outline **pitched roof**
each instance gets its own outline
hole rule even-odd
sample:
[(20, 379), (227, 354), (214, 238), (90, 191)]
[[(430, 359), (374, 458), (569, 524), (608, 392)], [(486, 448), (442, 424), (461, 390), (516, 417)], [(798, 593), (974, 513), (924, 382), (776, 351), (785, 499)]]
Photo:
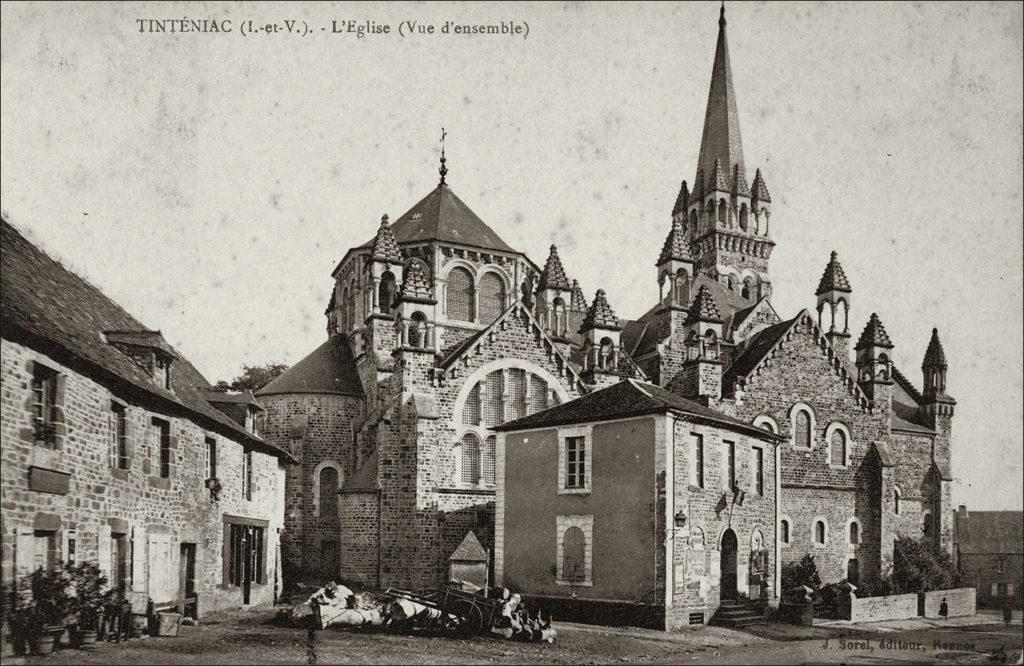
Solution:
[(688, 311), (687, 317), (684, 323), (688, 324), (700, 321), (704, 322), (721, 323), (723, 321), (710, 291), (707, 287), (702, 285), (699, 289)]
[[(104, 384), (115, 383), (128, 388), (138, 399), (156, 402), (160, 409), (182, 409), (197, 423), (277, 456), (294, 461), (291, 455), (251, 433), (209, 402), (208, 394), (213, 388), (191, 363), (163, 340), (152, 342), (159, 332), (150, 330), (98, 289), (51, 258), (30, 242), (4, 218), (0, 223), (0, 294), (0, 333), (6, 338), (20, 339), (30, 346), (43, 347), (46, 353)], [(145, 340), (162, 346), (173, 359), (170, 376), (171, 390), (165, 389), (126, 354), (104, 340), (104, 331), (113, 332), (118, 339)]]
[(570, 300), (570, 310), (580, 312), (585, 312), (587, 309), (587, 304), (585, 296), (577, 280), (573, 279), (572, 284), (572, 288)]
[(935, 368), (947, 368), (947, 363), (942, 344), (938, 337), (937, 328), (933, 328), (932, 334), (922, 365), (922, 369)]
[(332, 336), (309, 354), (257, 392), (256, 396), (301, 393), (335, 394), (362, 397), (364, 392), (346, 336), (338, 334)]
[[(391, 225), (390, 229), (399, 245), (427, 241), (437, 241), (514, 254), (521, 254), (505, 242), (486, 224), (445, 184), (441, 183)], [(372, 247), (376, 239), (364, 243), (361, 247)]]
[(571, 291), (571, 285), (567, 277), (558, 254), (556, 245), (552, 244), (550, 247), (550, 252), (539, 280), (538, 289), (558, 289), (567, 291)]
[(732, 188), (732, 192), (738, 196), (750, 196), (750, 189), (747, 183), (744, 170), (740, 164), (736, 164), (734, 168)]
[[(726, 23), (723, 6), (719, 21), (719, 30), (715, 53), (698, 163), (698, 169), (702, 169), (712, 183), (716, 181), (716, 161), (720, 163), (720, 168), (731, 174), (736, 164), (743, 166), (744, 161), (735, 92), (734, 93), (726, 33)], [(725, 191), (730, 191), (726, 185)]]
[(686, 180), (683, 180), (672, 210), (672, 215), (674, 215), (680, 211), (686, 210), (688, 206), (690, 194), (688, 189)]
[(683, 230), (681, 221), (674, 220), (671, 228), (664, 242), (656, 265), (659, 266), (671, 260), (693, 261), (693, 257), (690, 253), (688, 243)]
[(382, 490), (378, 479), (378, 450), (375, 448), (354, 474), (346, 478), (339, 492), (345, 493), (350, 492), (378, 492)]
[(121, 344), (138, 347), (147, 347), (164, 352), (166, 354), (173, 355), (173, 348), (168, 344), (159, 330), (152, 331), (148, 330), (143, 330), (139, 331), (104, 331), (103, 334), (107, 342), (113, 344)]
[(820, 295), (830, 291), (844, 292), (848, 293), (852, 292), (849, 282), (838, 260), (837, 252), (832, 251), (830, 258), (816, 291), (814, 295)]
[(759, 201), (771, 203), (771, 198), (765, 183), (761, 170), (758, 168), (756, 171), (754, 180), (751, 189), (751, 198)]
[(1024, 554), (1024, 512), (1016, 511), (970, 511), (966, 516), (961, 512), (956, 513), (956, 531), (960, 552), (982, 554)]
[(731, 191), (729, 179), (726, 175), (726, 170), (723, 166), (720, 158), (716, 158), (714, 164), (713, 170), (708, 180), (707, 187), (707, 191), (723, 191), (727, 192)]
[(579, 398), (531, 415), (508, 422), (495, 428), (500, 431), (514, 431), (611, 420), (641, 415), (670, 412), (679, 413), (693, 420), (720, 426), (771, 441), (778, 441), (780, 437), (698, 403), (681, 397), (661, 387), (633, 379), (627, 379)]
[(759, 331), (745, 341), (743, 348), (723, 374), (722, 385), (724, 392), (729, 392), (737, 378), (745, 376), (751, 372), (761, 360), (799, 319), (799, 315), (790, 320), (780, 322)]
[(403, 258), (394, 234), (388, 224), (388, 217), (386, 214), (381, 217), (381, 223), (376, 236), (373, 242), (371, 256), (374, 260), (383, 261), (393, 264), (403, 264)]
[(621, 326), (619, 321), (614, 312), (608, 303), (603, 289), (598, 289), (595, 295), (595, 299), (584, 317), (580, 331), (584, 331), (593, 329), (616, 330), (621, 330)]
[(247, 390), (239, 392), (220, 391), (215, 389), (206, 392), (208, 401), (212, 403), (238, 404), (249, 405), (261, 410), (264, 409), (256, 400), (252, 390)]
[(449, 560), (483, 562), (489, 561), (487, 552), (480, 543), (473, 531), (471, 529), (466, 535), (454, 552), (450, 555)]
[(928, 435), (936, 435), (934, 430), (921, 422), (918, 413), (917, 408), (894, 399), (891, 402), (892, 411), (890, 413), (890, 425), (893, 430), (899, 430), (906, 431)]
[(863, 348), (875, 346), (886, 348), (893, 348), (893, 345), (877, 313), (872, 313), (855, 347), (858, 350)]

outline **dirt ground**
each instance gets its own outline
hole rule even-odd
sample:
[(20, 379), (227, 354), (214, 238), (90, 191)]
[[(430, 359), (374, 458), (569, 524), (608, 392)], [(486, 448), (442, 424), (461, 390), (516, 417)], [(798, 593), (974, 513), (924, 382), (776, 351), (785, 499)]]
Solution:
[[(997, 625), (943, 627), (899, 631), (889, 628), (868, 631), (853, 627), (773, 629), (771, 624), (748, 632), (714, 627), (674, 634), (638, 629), (600, 627), (574, 624), (556, 624), (559, 634), (554, 644), (525, 643), (486, 638), (462, 640), (426, 635), (403, 635), (336, 628), (314, 631), (274, 625), (274, 610), (256, 609), (211, 614), (197, 627), (182, 627), (182, 636), (174, 638), (144, 638), (118, 644), (103, 644), (92, 653), (67, 648), (47, 657), (26, 658), (27, 666), (58, 664), (100, 664), (369, 663), (427, 664), (506, 663), (524, 664), (663, 663), (992, 663), (991, 655), (1004, 646), (1008, 664), (1019, 659), (1022, 634), (1020, 625), (1005, 627)], [(884, 641), (894, 639), (903, 644), (887, 647)]]

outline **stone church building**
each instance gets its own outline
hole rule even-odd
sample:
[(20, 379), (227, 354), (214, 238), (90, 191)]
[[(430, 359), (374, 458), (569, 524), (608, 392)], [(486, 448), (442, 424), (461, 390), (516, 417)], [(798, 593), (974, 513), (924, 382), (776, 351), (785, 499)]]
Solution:
[[(857, 339), (852, 285), (834, 251), (813, 294), (815, 307), (782, 317), (773, 307), (770, 266), (775, 222), (766, 176), (757, 168), (751, 176), (743, 154), (737, 100), (732, 81), (723, 8), (695, 178), (683, 182), (666, 221), (667, 236), (659, 256), (652, 257), (651, 288), (632, 294), (585, 293), (552, 247), (542, 267), (506, 242), (451, 189), (442, 150), (439, 184), (395, 221), (384, 214), (373, 238), (347, 251), (333, 272), (325, 343), (260, 391), (263, 436), (299, 460), (289, 471), (283, 549), (293, 575), (329, 576), (369, 586), (433, 587), (448, 576), (448, 558), (470, 531), (493, 553), (497, 427), (625, 380), (658, 386), (727, 417), (778, 434), (771, 467), (777, 498), (772, 567), (815, 553), (824, 580), (873, 578), (886, 571), (897, 534), (924, 536), (938, 548), (951, 548), (950, 453), (954, 400), (946, 394), (946, 360), (936, 331), (923, 355), (922, 382), (916, 383), (892, 362), (894, 344), (877, 314), (871, 314)], [(651, 293), (651, 307), (635, 321), (618, 319), (613, 307)]]

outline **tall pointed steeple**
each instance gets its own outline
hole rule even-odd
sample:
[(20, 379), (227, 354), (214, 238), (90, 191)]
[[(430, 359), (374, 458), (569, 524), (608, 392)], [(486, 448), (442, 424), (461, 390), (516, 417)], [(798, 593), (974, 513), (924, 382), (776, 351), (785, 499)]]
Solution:
[(723, 4), (720, 14), (718, 36), (699, 156), (698, 169), (709, 177), (716, 172), (716, 160), (720, 162), (722, 170), (727, 174), (733, 174), (738, 164), (740, 172), (745, 172), (736, 99), (733, 85), (726, 33), (725, 9)]

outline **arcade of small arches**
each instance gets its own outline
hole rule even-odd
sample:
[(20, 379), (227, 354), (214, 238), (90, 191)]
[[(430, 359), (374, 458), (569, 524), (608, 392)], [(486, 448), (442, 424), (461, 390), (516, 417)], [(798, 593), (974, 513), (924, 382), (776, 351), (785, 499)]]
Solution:
[[(831, 334), (837, 331), (837, 323), (841, 322), (842, 325), (841, 332), (845, 334), (849, 334), (849, 304), (846, 298), (841, 297), (833, 301), (829, 301), (823, 300), (818, 303), (817, 308), (818, 317), (817, 322), (819, 329), (824, 330), (823, 313), (828, 311), (828, 330)], [(828, 305), (827, 309), (824, 307)]]
[(755, 209), (743, 201), (730, 203), (724, 196), (718, 199), (710, 198), (701, 206), (698, 202), (690, 208), (688, 216), (683, 217), (684, 231), (691, 240), (715, 228), (726, 229), (738, 229), (744, 232), (767, 237), (769, 233), (770, 210), (764, 206)]
[(583, 344), (583, 370), (615, 370), (619, 365), (619, 348), (610, 337), (603, 337), (596, 343), (588, 338)]
[(455, 403), (456, 427), (454, 454), (456, 467), (454, 477), (457, 485), (465, 487), (494, 487), (494, 468), (496, 436), (492, 429), (508, 421), (538, 412), (566, 401), (571, 398), (552, 375), (538, 366), (524, 361), (496, 361), (481, 367), (468, 378)]

